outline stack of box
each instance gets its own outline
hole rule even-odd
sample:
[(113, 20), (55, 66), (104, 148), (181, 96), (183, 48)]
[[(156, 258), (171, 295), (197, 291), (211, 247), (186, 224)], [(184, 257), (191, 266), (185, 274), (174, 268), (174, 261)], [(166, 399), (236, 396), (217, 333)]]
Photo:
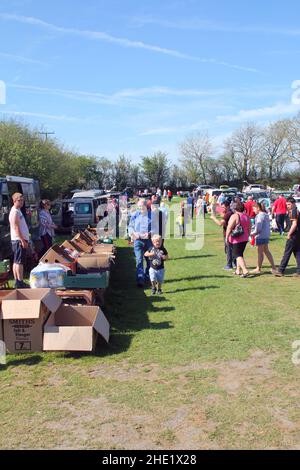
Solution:
[(10, 292), (3, 298), (0, 313), (0, 339), (4, 341), (8, 352), (13, 353), (48, 351), (93, 351), (96, 344), (97, 335), (100, 334), (108, 343), (109, 339), (109, 323), (100, 308), (96, 306), (69, 306), (61, 305), (61, 300), (52, 289), (21, 289)]
[(62, 249), (75, 250), (79, 253), (76, 266), (76, 275), (71, 275), (67, 273), (64, 280), (64, 286), (69, 289), (99, 289), (103, 290), (108, 287), (110, 274), (111, 264), (115, 256), (115, 247), (112, 245), (103, 245), (97, 244), (97, 235), (87, 230), (79, 233), (70, 241), (65, 241), (61, 246)]

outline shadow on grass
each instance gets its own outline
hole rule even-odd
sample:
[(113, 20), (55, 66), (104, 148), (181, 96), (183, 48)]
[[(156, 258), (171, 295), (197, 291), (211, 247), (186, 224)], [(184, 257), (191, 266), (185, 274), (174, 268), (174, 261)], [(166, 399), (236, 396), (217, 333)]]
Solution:
[(169, 263), (170, 261), (190, 259), (205, 258), (214, 257), (218, 255), (207, 254), (205, 255), (200, 255), (190, 256), (176, 257), (172, 257), (169, 259)]
[(30, 366), (35, 365), (43, 361), (43, 360), (42, 356), (38, 355), (28, 357), (24, 356), (20, 356), (20, 358), (16, 359), (9, 359), (9, 356), (7, 356), (7, 361), (6, 365), (0, 366), (0, 371), (1, 369), (2, 368), (6, 368), (18, 366), (23, 365)]
[(183, 292), (188, 291), (204, 291), (207, 289), (218, 289), (221, 287), (217, 286), (208, 286), (204, 287), (193, 287), (178, 289), (170, 291), (166, 291), (166, 294), (174, 294)]
[(179, 282), (196, 280), (205, 279), (210, 279), (208, 278), (217, 279), (228, 279), (228, 276), (220, 275), (204, 275), (202, 276), (196, 276), (184, 277), (172, 279), (168, 279), (164, 281), (164, 284), (168, 283)]
[[(120, 247), (118, 249), (116, 265), (112, 269), (109, 289), (106, 295), (106, 302), (103, 311), (110, 324), (110, 330), (111, 334), (109, 344), (99, 337), (94, 355), (102, 357), (119, 354), (128, 350), (136, 332), (146, 329), (160, 330), (165, 329), (172, 328), (171, 322), (166, 321), (159, 323), (150, 323), (148, 316), (148, 312), (167, 312), (175, 310), (175, 307), (155, 305), (152, 302), (160, 302), (162, 299), (147, 296), (144, 290), (136, 287), (135, 272), (135, 261), (132, 247)], [(90, 355), (90, 353), (74, 353), (70, 352), (63, 355), (67, 358), (79, 358)]]

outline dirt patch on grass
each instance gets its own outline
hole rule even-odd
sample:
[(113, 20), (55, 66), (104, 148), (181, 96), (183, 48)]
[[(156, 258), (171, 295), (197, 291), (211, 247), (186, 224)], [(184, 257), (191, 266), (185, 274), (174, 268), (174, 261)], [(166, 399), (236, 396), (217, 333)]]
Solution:
[(216, 381), (216, 385), (230, 394), (234, 395), (239, 393), (241, 389), (250, 391), (257, 385), (269, 381), (275, 374), (271, 365), (277, 356), (273, 354), (269, 355), (262, 351), (253, 351), (249, 358), (244, 361), (233, 360), (214, 363), (192, 363), (186, 366), (173, 368), (172, 371), (179, 374), (188, 373), (194, 371), (215, 370), (218, 374)]
[[(296, 391), (293, 384), (284, 383), (272, 366), (276, 355), (254, 350), (251, 355), (244, 361), (235, 360), (210, 363), (193, 362), (188, 365), (161, 369), (157, 363), (132, 365), (126, 360), (113, 365), (101, 363), (87, 367), (72, 368), (69, 364), (61, 375), (59, 367), (51, 367), (51, 374), (43, 378), (42, 383), (55, 388), (62, 398), (60, 402), (49, 404), (47, 417), (42, 423), (43, 431), (56, 438), (48, 443), (50, 448), (63, 449), (172, 449), (203, 449), (242, 448), (248, 444), (254, 448), (259, 448), (260, 442), (272, 427), (282, 436), (282, 443), (285, 448), (295, 448), (300, 425), (294, 414), (289, 414), (291, 407), (290, 403), (283, 403), (280, 397), (273, 395), (270, 403), (268, 393), (288, 386), (288, 396), (292, 397)], [(266, 417), (265, 424), (257, 424), (253, 431), (252, 407), (257, 393), (262, 393), (260, 404)], [(76, 391), (77, 382), (68, 382), (68, 374), (73, 372), (81, 377), (80, 388)], [(127, 391), (133, 390), (136, 386), (141, 392), (136, 401), (128, 399)], [(279, 448), (278, 437), (266, 436), (266, 444)], [(61, 393), (67, 384), (69, 391), (69, 399)], [(150, 406), (139, 406), (138, 399), (147, 404), (150, 399)], [(102, 390), (97, 388), (104, 378), (105, 386)], [(226, 435), (234, 435), (232, 442), (226, 441)], [(152, 393), (164, 393), (156, 398)], [(114, 393), (109, 392), (110, 381)], [(51, 406), (56, 412), (51, 416)], [(14, 380), (21, 380), (17, 373)], [(35, 434), (40, 431), (35, 427)]]
[[(207, 409), (221, 406), (225, 397), (217, 393), (208, 393), (203, 396), (201, 402), (197, 399), (189, 398), (190, 404), (174, 407), (170, 401), (168, 406), (161, 409), (158, 404), (154, 413), (134, 412), (126, 404), (112, 403), (104, 396), (93, 398), (89, 397), (77, 404), (61, 403), (60, 407), (68, 413), (62, 421), (47, 423), (48, 428), (63, 434), (63, 439), (58, 448), (75, 448), (79, 447), (98, 448), (139, 449), (174, 449), (219, 448), (219, 443), (212, 437), (219, 424), (207, 416)], [(184, 397), (190, 380), (194, 378), (194, 372), (199, 372), (208, 371), (216, 371), (216, 377), (208, 375), (208, 382), (214, 383), (216, 387), (231, 395), (237, 395), (269, 380), (275, 375), (270, 365), (275, 357), (260, 351), (255, 351), (246, 361), (225, 361), (214, 364), (192, 363), (186, 366), (167, 369), (160, 369), (157, 364), (143, 364), (131, 366), (127, 361), (117, 365), (101, 364), (94, 366), (83, 372), (89, 379), (108, 378), (121, 383), (138, 381), (139, 382), (173, 383), (176, 388), (178, 395)], [(49, 383), (60, 382), (59, 378), (54, 375)]]
[(207, 449), (212, 448), (212, 442), (209, 438), (209, 433), (215, 429), (215, 424), (207, 420), (204, 409), (182, 406), (173, 412), (162, 410), (154, 414), (134, 414), (125, 406), (120, 406), (109, 403), (105, 398), (88, 399), (76, 406), (64, 403), (59, 406), (69, 414), (58, 422), (47, 423), (48, 430), (56, 431), (62, 437), (61, 443), (54, 448), (65, 449), (71, 449), (82, 448), (83, 442), (85, 448), (126, 449), (192, 449), (200, 448)]

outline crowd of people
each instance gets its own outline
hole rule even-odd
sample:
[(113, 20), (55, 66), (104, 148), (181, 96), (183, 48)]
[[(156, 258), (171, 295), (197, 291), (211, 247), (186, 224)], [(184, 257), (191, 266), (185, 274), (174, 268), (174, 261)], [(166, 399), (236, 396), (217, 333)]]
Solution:
[[(287, 234), (285, 247), (281, 262), (277, 268), (269, 246), (271, 231), (271, 221), (268, 211), (262, 202), (255, 201), (251, 195), (244, 204), (238, 197), (231, 200), (225, 198), (209, 197), (199, 195), (196, 199), (191, 192), (185, 201), (180, 201), (180, 211), (177, 217), (177, 222), (180, 227), (180, 234), (184, 236), (186, 218), (204, 216), (209, 211), (214, 222), (222, 228), (226, 258), (225, 270), (232, 270), (234, 275), (246, 278), (251, 274), (258, 275), (262, 272), (262, 268), (265, 256), (270, 264), (272, 274), (278, 277), (282, 277), (290, 260), (291, 255), (294, 254), (297, 264), (296, 277), (300, 277), (300, 219), (294, 198), (289, 196), (286, 200), (282, 194), (272, 207), (272, 213), (281, 236), (286, 229)], [(162, 219), (163, 209), (161, 199), (157, 194), (148, 199), (140, 198), (137, 205), (137, 210), (132, 214), (129, 225), (129, 234), (133, 242), (136, 261), (136, 279), (138, 287), (144, 287), (147, 282), (151, 281), (153, 294), (162, 292), (161, 288), (164, 277), (164, 261), (168, 258), (168, 254), (164, 247), (164, 229), (166, 219)], [(257, 248), (257, 264), (254, 270), (249, 271), (245, 257), (245, 249), (249, 243)], [(158, 217), (153, 219), (153, 214), (156, 210)], [(217, 206), (219, 210), (221, 217), (217, 217)], [(144, 270), (144, 261), (146, 261), (146, 267)], [(157, 223), (160, 217), (161, 223)]]
[[(300, 277), (300, 217), (293, 196), (286, 199), (282, 195), (278, 198), (272, 208), (272, 213), (281, 236), (287, 229), (287, 237), (284, 253), (281, 261), (277, 269), (269, 245), (271, 230), (271, 223), (269, 215), (263, 203), (254, 201), (251, 195), (244, 204), (237, 196), (232, 201), (220, 196), (198, 195), (189, 193), (186, 201), (181, 200), (179, 213), (177, 219), (181, 236), (185, 236), (185, 225), (187, 218), (202, 217), (209, 211), (214, 222), (222, 228), (226, 258), (225, 270), (233, 270), (234, 274), (245, 278), (252, 274), (260, 274), (265, 256), (269, 262), (272, 274), (279, 277), (283, 276), (293, 253), (297, 263), (296, 276)], [(164, 277), (164, 263), (168, 258), (168, 253), (164, 246), (165, 231), (169, 214), (168, 209), (163, 200), (171, 201), (173, 196), (170, 190), (161, 191), (159, 187), (154, 194), (138, 199), (137, 208), (131, 215), (128, 227), (128, 234), (133, 245), (136, 262), (136, 282), (139, 287), (144, 287), (147, 282), (151, 282), (153, 294), (161, 294)], [(15, 281), (15, 288), (21, 288), (28, 287), (24, 280), (24, 266), (26, 255), (30, 240), (30, 235), (24, 212), (24, 196), (20, 193), (14, 193), (12, 197), (13, 203), (9, 216), (11, 241), (13, 256), (13, 273)], [(40, 202), (39, 219), (39, 233), (42, 246), (39, 254), (40, 258), (52, 245), (56, 226), (53, 222), (50, 212), (51, 204), (49, 200), (45, 199)], [(244, 255), (248, 242), (257, 247), (257, 265), (254, 270), (249, 271)], [(217, 206), (222, 217), (217, 217)], [(146, 260), (146, 268), (143, 267)]]
[[(222, 217), (219, 221), (213, 212), (210, 216), (214, 222), (223, 228), (225, 250), (227, 257), (227, 263), (224, 269), (229, 270), (233, 269), (235, 274), (243, 277), (247, 277), (251, 274), (260, 274), (265, 255), (271, 266), (271, 273), (278, 277), (282, 277), (290, 260), (291, 255), (294, 254), (297, 264), (297, 268), (296, 277), (300, 277), (300, 219), (295, 200), (292, 196), (285, 199), (282, 194), (275, 202), (272, 209), (272, 213), (276, 221), (279, 232), (282, 236), (286, 225), (287, 235), (287, 239), (283, 256), (277, 269), (271, 252), (269, 248), (269, 244), (271, 232), (271, 223), (269, 215), (263, 203), (254, 201), (252, 196), (248, 197), (247, 202), (243, 203), (239, 200), (235, 200), (232, 204), (225, 200), (221, 205)], [(249, 242), (257, 247), (257, 265), (255, 269), (251, 271), (248, 270), (244, 256), (245, 248)]]

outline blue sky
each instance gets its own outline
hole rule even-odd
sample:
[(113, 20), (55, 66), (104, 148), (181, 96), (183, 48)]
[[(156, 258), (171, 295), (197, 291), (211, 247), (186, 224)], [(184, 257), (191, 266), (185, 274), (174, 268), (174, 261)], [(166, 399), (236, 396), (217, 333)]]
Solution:
[(48, 1), (26, 0), (0, 0), (0, 79), (6, 86), (6, 104), (0, 104), (0, 118), (13, 117), (55, 133), (55, 137), (76, 151), (115, 159), (122, 153), (136, 161), (140, 155), (147, 155), (159, 150), (167, 152), (171, 161), (177, 161), (179, 157), (178, 144), (191, 132), (208, 131), (218, 149), (225, 138), (244, 122), (253, 121), (263, 124), (284, 117), (293, 116), (300, 110), (300, 106), (292, 103), (292, 83), (300, 78), (299, 64), (300, 54), (300, 3), (295, 0), (278, 1), (192, 0), (85, 0), (56, 0)]

